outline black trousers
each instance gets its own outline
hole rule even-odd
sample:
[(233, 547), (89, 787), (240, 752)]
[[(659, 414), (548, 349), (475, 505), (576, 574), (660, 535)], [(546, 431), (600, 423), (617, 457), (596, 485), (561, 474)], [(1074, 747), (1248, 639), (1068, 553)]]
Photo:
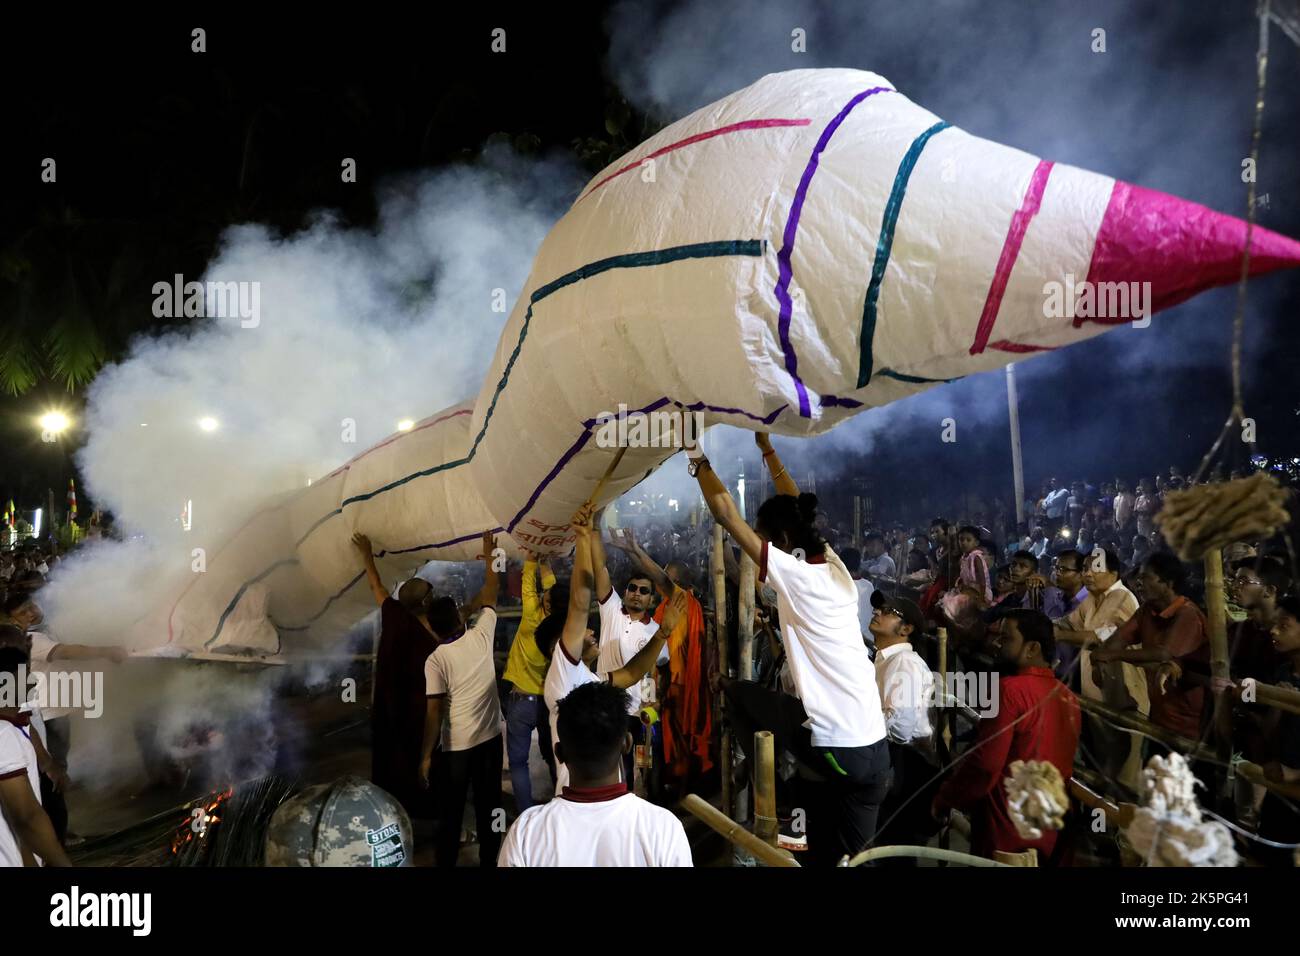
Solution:
[(624, 781), (629, 792), (634, 791), (635, 773), (635, 755), (636, 747), (644, 742), (645, 728), (638, 715), (629, 715), (627, 719), (627, 729), (633, 740), (633, 746), (631, 751), (623, 756)]
[[(55, 790), (52, 781), (42, 773), (40, 779), (42, 804), (61, 844), (65, 842), (68, 828), (68, 809), (63, 793)], [(70, 717), (51, 718), (45, 722), (46, 736), (44, 743), (47, 750), (54, 759), (66, 767), (70, 746)]]
[(728, 719), (752, 768), (754, 733), (760, 730), (772, 731), (776, 750), (787, 750), (823, 780), (816, 782), (803, 781), (799, 789), (806, 809), (809, 865), (835, 866), (844, 855), (852, 856), (866, 848), (874, 838), (879, 809), (890, 787), (890, 755), (886, 738), (859, 748), (813, 746), (810, 730), (803, 725), (808, 719), (801, 700), (750, 682), (738, 681), (727, 685)]
[[(914, 747), (892, 742), (888, 745), (891, 753), (891, 782), (888, 794), (881, 807), (876, 841), (878, 845), (924, 845), (940, 827), (932, 818), (929, 811), (934, 797), (942, 781), (939, 775), (939, 768)], [(900, 862), (892, 859), (881, 862), (892, 865), (916, 865), (914, 860), (900, 858)]]
[(489, 740), (466, 750), (443, 752), (437, 755), (438, 800), (440, 809), (435, 850), (436, 864), (440, 867), (455, 867), (459, 852), (459, 840), (467, 795), (472, 786), (481, 867), (495, 867), (505, 824), (505, 816), (502, 807), (502, 781), (503, 743), (501, 735), (497, 734)]

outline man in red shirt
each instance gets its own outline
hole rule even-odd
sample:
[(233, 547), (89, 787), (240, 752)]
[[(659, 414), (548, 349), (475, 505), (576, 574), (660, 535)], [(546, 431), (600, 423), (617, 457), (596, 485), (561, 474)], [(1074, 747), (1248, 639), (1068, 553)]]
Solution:
[(971, 851), (991, 858), (995, 851), (1018, 852), (1036, 848), (1041, 863), (1047, 863), (1056, 845), (1057, 832), (1047, 830), (1037, 841), (1020, 837), (1009, 815), (1004, 784), (1012, 761), (1044, 760), (1054, 764), (1067, 784), (1072, 776), (1074, 758), (1080, 731), (1080, 711), (1074, 694), (1056, 678), (1051, 663), (1055, 658), (1055, 642), (1052, 623), (1042, 612), (1020, 609), (1007, 612), (1002, 619), (1000, 634), (995, 640), (1000, 662), (999, 705), (995, 716), (981, 722), (975, 742), (957, 761), (954, 772), (941, 787), (932, 804), (932, 814), (942, 821), (953, 808), (969, 812), (972, 826)]
[(1137, 612), (1101, 647), (1092, 651), (1092, 662), (1119, 661), (1144, 667), (1147, 672), (1153, 722), (1175, 733), (1194, 740), (1200, 739), (1206, 688), (1189, 680), (1189, 672), (1203, 676), (1209, 673), (1209, 650), (1206, 618), (1199, 608), (1183, 595), (1186, 583), (1186, 568), (1174, 555), (1156, 552), (1145, 561), (1140, 579), (1140, 596), (1144, 602)]

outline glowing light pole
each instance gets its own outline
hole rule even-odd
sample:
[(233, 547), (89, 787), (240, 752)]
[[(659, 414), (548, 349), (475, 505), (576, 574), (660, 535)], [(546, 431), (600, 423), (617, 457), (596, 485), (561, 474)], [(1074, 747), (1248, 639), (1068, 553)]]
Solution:
[(1017, 390), (1014, 369), (1014, 365), (1010, 364), (1006, 366), (1006, 381), (1009, 412), (1010, 436), (1011, 440), (1016, 521), (1018, 526), (1025, 521), (1024, 510), (1024, 488)]

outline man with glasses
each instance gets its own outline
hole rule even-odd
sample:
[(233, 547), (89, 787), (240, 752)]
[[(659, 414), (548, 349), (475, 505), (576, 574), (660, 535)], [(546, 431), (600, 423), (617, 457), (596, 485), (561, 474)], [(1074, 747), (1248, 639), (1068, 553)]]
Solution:
[[(1283, 561), (1269, 556), (1254, 557), (1253, 549), (1246, 549), (1253, 553), (1237, 561), (1235, 574), (1228, 581), (1230, 599), (1246, 613), (1246, 619), (1237, 623), (1229, 622), (1230, 673), (1236, 683), (1251, 678), (1268, 683), (1276, 683), (1278, 671), (1285, 668), (1286, 660), (1275, 645), (1274, 633), (1279, 623), (1278, 598), (1290, 591), (1290, 576)], [(1275, 757), (1277, 730), (1271, 723), (1269, 709), (1239, 702), (1233, 721), (1234, 749), (1242, 751), (1249, 760), (1264, 764)], [(1238, 778), (1235, 789), (1238, 819), (1247, 823), (1257, 823), (1268, 789)], [(1233, 545), (1226, 551), (1241, 550), (1244, 546)]]
[(1247, 612), (1247, 620), (1230, 628), (1231, 670), (1234, 677), (1240, 679), (1249, 677), (1269, 682), (1283, 660), (1274, 647), (1271, 633), (1277, 619), (1277, 599), (1289, 591), (1290, 578), (1284, 563), (1279, 559), (1266, 556), (1246, 559), (1239, 564), (1230, 583), (1234, 603)]
[[(1083, 580), (1084, 556), (1077, 550), (1065, 550), (1055, 557), (1052, 569), (1052, 581), (1061, 594), (1063, 610), (1055, 616), (1049, 614), (1055, 623), (1073, 613), (1087, 597), (1089, 592)], [(1077, 689), (1078, 683), (1075, 673), (1075, 666), (1079, 651), (1079, 646), (1058, 641), (1058, 660), (1056, 670), (1059, 678), (1073, 689)]]
[[(1092, 652), (1105, 647), (1113, 634), (1135, 614), (1139, 606), (1138, 598), (1120, 581), (1123, 567), (1115, 552), (1097, 548), (1083, 562), (1082, 579), (1088, 595), (1070, 613), (1054, 622), (1058, 650), (1069, 646), (1080, 659), (1071, 676), (1071, 682), (1079, 687), (1082, 696), (1105, 703), (1119, 710), (1135, 711), (1146, 717), (1150, 712), (1150, 701), (1145, 674), (1133, 665), (1113, 664), (1094, 667)], [(1140, 781), (1141, 761), (1141, 739), (1115, 730), (1096, 718), (1088, 720), (1089, 749), (1096, 750), (1107, 774), (1119, 777), (1126, 786), (1136, 789)]]
[[(601, 536), (601, 519), (598, 513), (593, 523), (592, 550), (596, 594), (598, 600), (601, 626), (596, 674), (602, 679), (630, 662), (658, 631), (660, 625), (654, 621), (651, 612), (655, 591), (653, 580), (640, 570), (633, 571), (620, 596), (613, 588), (606, 564), (606, 555)], [(642, 684), (628, 687), (628, 728), (635, 741), (643, 738), (644, 732), (640, 719), (642, 700)], [(635, 762), (634, 753), (623, 754), (625, 778), (631, 790)], [(666, 648), (657, 662), (661, 665), (668, 663)]]
[(876, 650), (874, 666), (888, 736), (892, 771), (890, 790), (881, 807), (877, 842), (883, 844), (924, 844), (934, 830), (927, 811), (939, 777), (929, 755), (933, 753), (933, 724), (930, 710), (934, 703), (934, 675), (911, 642), (922, 637), (927, 625), (919, 607), (902, 596), (888, 597), (878, 590), (870, 598), (875, 613), (869, 624)]

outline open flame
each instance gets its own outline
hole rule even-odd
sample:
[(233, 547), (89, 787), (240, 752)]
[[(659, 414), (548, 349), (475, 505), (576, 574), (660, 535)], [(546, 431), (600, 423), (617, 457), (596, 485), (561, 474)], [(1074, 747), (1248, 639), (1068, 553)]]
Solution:
[(173, 838), (170, 851), (174, 855), (179, 854), (182, 849), (197, 840), (204, 840), (214, 826), (220, 822), (222, 806), (233, 794), (233, 788), (227, 788), (223, 791), (215, 792), (193, 807)]

